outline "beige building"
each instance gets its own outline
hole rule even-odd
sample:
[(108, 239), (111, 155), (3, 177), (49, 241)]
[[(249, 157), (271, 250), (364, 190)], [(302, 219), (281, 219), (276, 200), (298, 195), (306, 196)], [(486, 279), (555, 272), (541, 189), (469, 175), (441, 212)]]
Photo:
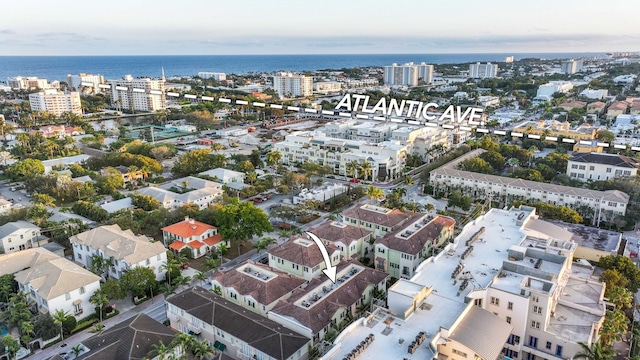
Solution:
[(156, 111), (166, 109), (165, 84), (164, 75), (162, 79), (138, 78), (134, 78), (130, 75), (126, 75), (123, 79), (117, 80), (110, 80), (109, 84), (111, 87), (111, 105), (117, 109), (143, 111)]
[[(304, 237), (297, 237), (289, 240), (272, 248), (267, 251), (269, 267), (282, 271), (307, 280), (322, 276), (323, 274), (322, 270), (326, 269), (327, 267), (319, 247), (311, 240)], [(328, 245), (326, 247), (331, 265), (334, 266), (340, 262), (340, 250), (334, 246)]]
[(383, 207), (370, 204), (356, 205), (356, 206), (346, 210), (341, 213), (342, 221), (347, 224), (365, 229), (373, 232), (373, 237), (379, 237), (383, 236), (389, 232), (394, 230), (401, 226), (411, 217), (411, 213), (407, 212), (403, 212), (397, 209), (390, 209)]
[(29, 101), (32, 111), (47, 112), (60, 117), (63, 113), (68, 112), (78, 115), (82, 115), (82, 109), (79, 92), (71, 92), (67, 93), (54, 89), (46, 89), (46, 90), (36, 93), (29, 94)]
[(295, 75), (292, 73), (283, 72), (278, 75), (273, 77), (273, 88), (281, 98), (288, 97), (305, 97), (313, 95), (313, 78), (309, 76), (299, 75)]
[(328, 221), (308, 231), (318, 236), (325, 245), (332, 245), (340, 250), (342, 259), (348, 259), (354, 257), (358, 259), (367, 255), (372, 249), (370, 242), (373, 237), (373, 231), (339, 221)]
[(629, 201), (629, 195), (618, 190), (599, 191), (551, 184), (501, 176), (491, 175), (459, 170), (457, 165), (462, 161), (479, 156), (484, 150), (476, 149), (432, 171), (429, 182), (436, 192), (442, 192), (447, 194), (455, 189), (462, 191), (463, 195), (468, 195), (474, 198), (485, 198), (491, 194), (494, 201), (503, 201), (508, 204), (515, 200), (528, 200), (539, 201), (555, 205), (567, 206), (575, 209), (581, 206), (588, 206), (596, 212), (598, 217), (606, 217), (608, 213), (620, 215), (624, 215)]
[(582, 153), (576, 154), (570, 158), (568, 162), (566, 174), (572, 178), (584, 182), (591, 181), (610, 180), (615, 178), (630, 177), (636, 177), (638, 168), (639, 160), (616, 154), (610, 154), (593, 152), (591, 153)]
[(15, 222), (10, 222), (4, 225), (0, 226), (0, 249), (3, 253), (7, 254), (27, 249), (38, 246), (40, 234), (40, 227), (26, 221), (20, 220)]

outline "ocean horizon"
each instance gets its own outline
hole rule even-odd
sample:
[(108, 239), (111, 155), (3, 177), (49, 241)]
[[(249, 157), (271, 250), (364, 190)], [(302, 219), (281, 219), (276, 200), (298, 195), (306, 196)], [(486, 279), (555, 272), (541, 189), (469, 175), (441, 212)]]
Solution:
[(8, 77), (21, 76), (35, 76), (52, 80), (66, 81), (66, 74), (90, 73), (103, 75), (107, 79), (118, 79), (127, 74), (137, 77), (160, 77), (162, 67), (167, 77), (178, 76), (195, 76), (199, 72), (217, 72), (241, 74), (281, 71), (305, 71), (389, 65), (393, 63), (422, 62), (437, 65), (476, 62), (503, 62), (506, 56), (514, 56), (515, 60), (526, 58), (557, 59), (602, 56), (605, 52), (591, 52), (587, 53), (479, 53), (429, 54), (354, 54), (290, 55), (165, 55), (61, 56), (0, 56), (0, 81), (5, 81)]

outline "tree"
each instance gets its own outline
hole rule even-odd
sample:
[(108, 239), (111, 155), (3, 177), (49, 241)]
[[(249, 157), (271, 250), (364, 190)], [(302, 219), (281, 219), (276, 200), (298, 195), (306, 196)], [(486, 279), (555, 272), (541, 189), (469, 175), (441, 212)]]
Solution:
[(166, 269), (166, 277), (168, 285), (171, 286), (171, 282), (172, 278), (179, 276), (180, 276), (180, 272), (179, 268), (180, 266), (180, 262), (176, 259), (172, 258), (167, 260), (167, 262), (161, 265), (161, 270), (165, 271)]
[(273, 150), (267, 154), (267, 163), (268, 165), (276, 168), (276, 172), (278, 170), (279, 162), (282, 157), (282, 154), (277, 150)]
[(488, 174), (493, 174), (494, 170), (490, 163), (479, 157), (469, 159), (465, 160), (459, 163), (459, 167), (463, 170), (473, 172)]
[(202, 340), (200, 341), (195, 341), (191, 346), (191, 350), (195, 358), (201, 360), (209, 356), (217, 354), (216, 348), (210, 345), (207, 340)]
[(140, 297), (144, 296), (147, 291), (157, 287), (157, 283), (154, 272), (150, 269), (145, 267), (137, 267), (128, 271), (121, 277), (121, 281), (124, 288), (131, 292), (133, 296)]
[(505, 166), (505, 161), (504, 157), (498, 152), (496, 151), (489, 151), (482, 153), (479, 157), (484, 160), (491, 165), (491, 166), (495, 171), (499, 172), (503, 170)]
[(4, 151), (0, 151), (0, 162), (1, 160), (6, 167), (7, 163), (7, 162), (13, 159), (13, 157), (10, 152)]
[(597, 134), (597, 139), (603, 142), (610, 143), (614, 141), (615, 137), (615, 136), (611, 131), (605, 130), (599, 130)]
[(82, 344), (77, 344), (70, 349), (70, 353), (74, 356), (74, 358), (78, 357), (84, 350), (84, 348)]
[(356, 161), (350, 161), (346, 163), (345, 168), (346, 174), (347, 176), (351, 176), (353, 178), (357, 178), (360, 167), (359, 163)]
[(368, 177), (371, 177), (372, 182), (373, 180), (372, 175), (373, 171), (372, 164), (366, 161), (360, 165), (360, 170), (362, 173), (364, 181), (365, 179), (366, 181)]
[(153, 350), (148, 354), (153, 358), (157, 357), (160, 360), (164, 360), (168, 358), (167, 356), (171, 353), (172, 349), (161, 341), (160, 341), (156, 344), (152, 344), (152, 346)]
[[(600, 258), (598, 265), (605, 270), (613, 269), (619, 272), (622, 277), (628, 280), (628, 285), (624, 286), (632, 293), (636, 293), (640, 284), (640, 270), (634, 264), (632, 260), (628, 257), (617, 255), (609, 255)], [(609, 286), (608, 282), (606, 286)]]
[[(205, 273), (200, 271), (193, 275), (193, 280), (196, 280), (200, 282), (200, 286), (203, 286), (205, 281), (207, 280), (207, 277)], [(211, 260), (213, 260), (212, 258)]]
[(17, 162), (7, 167), (5, 172), (8, 177), (14, 181), (19, 181), (37, 175), (44, 174), (45, 169), (42, 161), (35, 159), (28, 158)]
[(268, 249), (269, 245), (277, 243), (278, 242), (274, 239), (270, 237), (264, 237), (255, 244), (254, 246), (258, 251), (258, 255), (263, 250), (264, 250)]
[(50, 314), (39, 314), (34, 318), (33, 323), (34, 327), (34, 331), (36, 338), (40, 337), (45, 340), (49, 340), (58, 334), (57, 327), (53, 319)]
[(101, 284), (100, 289), (108, 299), (116, 300), (120, 299), (124, 299), (126, 296), (126, 289), (123, 288), (122, 283), (115, 279), (110, 279)]
[(180, 332), (175, 337), (170, 344), (171, 349), (172, 348), (181, 347), (182, 349), (182, 353), (186, 353), (187, 350), (190, 350), (195, 343), (196, 341), (194, 337), (190, 335)]
[(254, 206), (253, 203), (245, 202), (240, 202), (236, 199), (231, 199), (231, 201), (220, 209), (216, 216), (216, 223), (223, 239), (240, 245), (240, 243), (250, 239), (255, 235), (260, 236), (265, 232), (269, 232), (273, 230), (268, 217), (263, 210)]
[(615, 352), (611, 346), (607, 346), (599, 341), (592, 343), (591, 348), (586, 344), (582, 342), (577, 343), (581, 346), (582, 350), (574, 355), (573, 359), (599, 360), (611, 360), (615, 357)]
[(42, 205), (55, 208), (56, 206), (55, 202), (56, 200), (55, 198), (47, 194), (34, 193), (32, 197), (32, 201), (37, 204), (42, 204)]
[(132, 205), (145, 211), (151, 211), (156, 209), (162, 204), (158, 200), (148, 195), (136, 194), (132, 194), (131, 197), (132, 201)]
[(156, 161), (160, 162), (172, 155), (171, 154), (171, 150), (166, 146), (158, 146), (156, 147), (151, 149), (150, 152), (152, 156), (156, 159)]
[(90, 298), (90, 303), (96, 307), (96, 308), (99, 312), (99, 316), (100, 322), (102, 322), (104, 309), (104, 306), (107, 305), (109, 300), (103, 290), (99, 289), (94, 292), (94, 293)]
[(622, 334), (626, 333), (629, 324), (629, 320), (623, 311), (617, 310), (612, 311), (607, 311), (602, 325), (600, 331), (600, 341), (606, 346), (610, 346), (615, 341), (620, 341), (622, 338)]
[(2, 345), (8, 353), (9, 355), (9, 359), (15, 359), (15, 355), (19, 350), (21, 346), (19, 342), (12, 337), (12, 336), (8, 334), (3, 337), (2, 338), (2, 342), (1, 340)]
[(371, 185), (369, 186), (368, 186), (365, 192), (365, 194), (369, 197), (371, 202), (374, 200), (379, 201), (377, 200), (384, 199), (385, 195), (383, 190), (377, 187)]
[(56, 311), (53, 316), (53, 320), (56, 325), (59, 325), (60, 333), (61, 340), (64, 340), (63, 325), (66, 319), (70, 316), (68, 312), (61, 309), (61, 310)]

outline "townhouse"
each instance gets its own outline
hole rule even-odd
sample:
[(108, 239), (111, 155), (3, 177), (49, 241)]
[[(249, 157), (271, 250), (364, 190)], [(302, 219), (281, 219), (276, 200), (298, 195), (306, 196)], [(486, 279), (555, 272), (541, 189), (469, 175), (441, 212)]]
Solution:
[(326, 245), (331, 245), (339, 249), (341, 254), (342, 259), (349, 259), (353, 257), (360, 258), (367, 256), (372, 249), (370, 242), (373, 238), (373, 231), (349, 224), (345, 222), (335, 221), (328, 221), (308, 231), (314, 234)]
[(29, 222), (22, 220), (19, 221), (6, 223), (5, 225), (0, 226), (0, 250), (6, 254), (31, 248), (39, 245), (40, 227), (37, 226)]
[(364, 204), (353, 207), (344, 211), (340, 215), (344, 223), (365, 229), (373, 232), (374, 237), (384, 236), (388, 232), (403, 224), (411, 217), (411, 213), (401, 211), (397, 209), (390, 209), (370, 204)]
[[(289, 273), (309, 281), (314, 278), (323, 275), (322, 270), (327, 268), (320, 250), (315, 242), (305, 237), (300, 236), (291, 238), (287, 241), (272, 248), (267, 251), (268, 261), (269, 267)], [(326, 247), (332, 267), (340, 262), (340, 250), (334, 246), (328, 245)]]

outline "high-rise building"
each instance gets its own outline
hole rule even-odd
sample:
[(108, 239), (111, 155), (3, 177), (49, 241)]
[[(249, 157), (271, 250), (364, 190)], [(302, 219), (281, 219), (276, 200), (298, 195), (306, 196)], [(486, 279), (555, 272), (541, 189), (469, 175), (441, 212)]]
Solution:
[(403, 65), (399, 65), (396, 63), (394, 63), (390, 66), (384, 66), (384, 81), (385, 85), (413, 86), (418, 85), (419, 77), (419, 71), (418, 66), (411, 62)]
[(514, 61), (514, 56), (509, 56), (505, 57), (505, 63), (513, 63)]
[(226, 79), (226, 75), (225, 73), (215, 72), (198, 72), (197, 76), (203, 79), (213, 79), (216, 81), (225, 81)]
[(99, 85), (105, 83), (104, 76), (97, 74), (96, 75), (90, 74), (81, 73), (78, 75), (67, 74), (67, 82), (69, 86), (72, 90), (81, 92), (86, 93), (96, 93), (100, 91)]
[(418, 78), (419, 76), (419, 80), (423, 81), (428, 84), (433, 82), (433, 78), (434, 66), (423, 62), (418, 66), (419, 73)]
[(493, 64), (489, 62), (485, 64), (478, 62), (477, 63), (469, 65), (469, 77), (474, 78), (492, 78), (497, 76), (498, 68), (497, 64)]
[(55, 89), (46, 89), (46, 90), (36, 93), (29, 94), (29, 100), (32, 111), (45, 111), (59, 117), (63, 112), (70, 112), (77, 115), (82, 115), (80, 96), (78, 92), (73, 92), (65, 93)]
[(134, 78), (130, 75), (126, 75), (122, 80), (110, 80), (109, 83), (111, 86), (111, 101), (113, 106), (122, 109), (128, 109), (140, 111), (154, 111), (161, 110), (166, 108), (165, 85), (164, 73), (161, 79), (139, 78)]
[(7, 79), (7, 85), (13, 89), (20, 90), (24, 90), (45, 89), (52, 88), (46, 79), (40, 79), (36, 77), (26, 77), (18, 76), (16, 77), (11, 77)]
[(278, 75), (273, 77), (273, 87), (280, 97), (296, 96), (311, 96), (313, 93), (313, 78), (308, 76), (291, 74), (291, 73), (283, 72)]
[(567, 61), (563, 61), (561, 65), (561, 72), (565, 74), (573, 74), (581, 70), (583, 66), (583, 61), (581, 60), (576, 60), (572, 59)]

